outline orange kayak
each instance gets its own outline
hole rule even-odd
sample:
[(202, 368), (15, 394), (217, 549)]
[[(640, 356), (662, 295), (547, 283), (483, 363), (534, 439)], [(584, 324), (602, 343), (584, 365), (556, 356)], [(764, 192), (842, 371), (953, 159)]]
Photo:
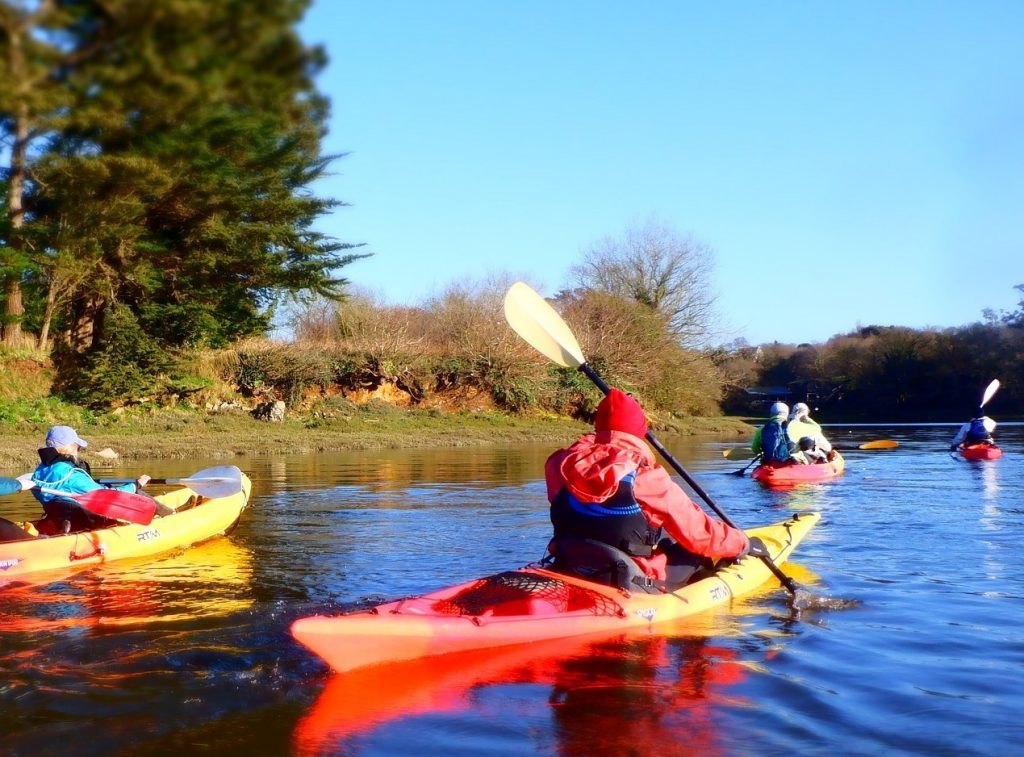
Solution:
[(845, 460), (837, 451), (833, 460), (828, 462), (809, 465), (802, 465), (798, 464), (781, 466), (761, 465), (757, 466), (751, 474), (752, 478), (766, 485), (790, 485), (825, 481), (841, 475), (845, 469)]
[[(241, 484), (240, 491), (213, 499), (200, 496), (192, 489), (182, 488), (154, 497), (159, 501), (174, 508), (183, 507), (182, 511), (154, 520), (147, 525), (130, 523), (99, 530), (51, 536), (32, 536), (27, 532), (19, 539), (0, 542), (0, 586), (13, 583), (37, 583), (57, 579), (71, 570), (127, 558), (144, 557), (197, 543), (225, 533), (236, 524), (249, 501), (251, 482), (244, 474), (239, 473)], [(8, 537), (18, 529), (13, 523), (5, 522), (4, 534)]]
[(966, 460), (995, 460), (1000, 458), (1003, 453), (1001, 449), (995, 445), (981, 444), (977, 444), (960, 448), (959, 452)]
[[(633, 593), (532, 566), (491, 576), (419, 596), (412, 597), (341, 616), (316, 616), (299, 619), (291, 627), (292, 635), (339, 672), (369, 666), (440, 655), (646, 627), (675, 620), (711, 609), (757, 588), (774, 577), (762, 561), (750, 556), (668, 594)], [(819, 520), (819, 513), (803, 513), (776, 524), (747, 530), (747, 535), (761, 537), (776, 564), (781, 564)]]

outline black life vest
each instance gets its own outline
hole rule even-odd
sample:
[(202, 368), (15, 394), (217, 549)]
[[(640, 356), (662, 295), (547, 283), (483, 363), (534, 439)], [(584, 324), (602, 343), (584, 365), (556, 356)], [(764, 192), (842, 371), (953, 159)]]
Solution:
[(614, 495), (603, 503), (587, 503), (580, 500), (564, 486), (551, 503), (550, 514), (555, 539), (570, 537), (595, 540), (612, 546), (634, 557), (650, 557), (661, 537), (661, 529), (652, 527), (642, 512), (633, 492), (634, 472), (622, 478)]

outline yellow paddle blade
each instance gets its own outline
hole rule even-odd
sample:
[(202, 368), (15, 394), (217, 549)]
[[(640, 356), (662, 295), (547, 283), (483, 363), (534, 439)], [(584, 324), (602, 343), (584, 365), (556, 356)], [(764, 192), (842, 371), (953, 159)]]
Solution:
[(899, 446), (897, 441), (893, 440), (876, 440), (859, 445), (858, 449), (864, 450), (887, 449), (894, 449)]
[(722, 451), (723, 457), (730, 459), (747, 459), (752, 458), (754, 454), (750, 447), (736, 447), (728, 449)]
[(506, 319), (512, 329), (539, 352), (554, 362), (565, 367), (578, 368), (586, 362), (575, 336), (559, 315), (541, 296), (525, 283), (517, 282), (511, 286), (504, 298), (504, 311)]

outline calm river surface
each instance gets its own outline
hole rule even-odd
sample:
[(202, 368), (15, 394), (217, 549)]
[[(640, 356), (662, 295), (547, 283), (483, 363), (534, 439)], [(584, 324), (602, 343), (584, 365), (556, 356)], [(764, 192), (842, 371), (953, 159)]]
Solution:
[[(737, 523), (751, 526), (776, 521), (795, 511), (821, 511), (824, 517), (784, 569), (817, 594), (860, 600), (859, 608), (791, 616), (782, 589), (758, 594), (670, 633), (496, 653), (470, 663), (337, 677), (290, 638), (287, 627), (299, 616), (340, 611), (352, 603), (422, 592), (524, 564), (541, 556), (549, 531), (541, 470), (549, 447), (382, 451), (234, 460), (253, 480), (253, 503), (232, 535), (165, 558), (93, 569), (44, 586), (0, 590), (0, 755), (197, 754), (600, 754), (843, 755), (1016, 753), (1024, 741), (1024, 425), (1002, 424), (997, 432), (1006, 455), (997, 462), (967, 463), (945, 453), (955, 424), (826, 428), (836, 444), (849, 449), (874, 438), (898, 439), (897, 451), (849, 451), (847, 474), (834, 482), (777, 493), (727, 473), (744, 465), (720, 454), (735, 443), (665, 437), (663, 441)], [(197, 460), (188, 463), (161, 461), (108, 472), (180, 477), (225, 460)], [(3, 500), (3, 515), (14, 520), (36, 512), (21, 495)]]

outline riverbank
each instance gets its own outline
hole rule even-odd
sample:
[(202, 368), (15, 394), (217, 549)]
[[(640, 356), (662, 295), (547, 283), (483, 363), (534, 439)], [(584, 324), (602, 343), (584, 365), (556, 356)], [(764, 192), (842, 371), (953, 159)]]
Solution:
[[(206, 414), (201, 412), (169, 409), (118, 415), (103, 415), (75, 426), (80, 435), (89, 442), (88, 454), (93, 455), (109, 447), (123, 460), (146, 458), (228, 458), (244, 456), (387, 448), (448, 447), (550, 443), (554, 445), (567, 443), (590, 427), (572, 419), (549, 416), (520, 416), (494, 412), (452, 412), (411, 410), (371, 402), (349, 415), (330, 418), (294, 414), (277, 423), (256, 420), (245, 413)], [(50, 423), (1, 424), (0, 468), (21, 471), (37, 463), (36, 450), (41, 444)], [(754, 429), (736, 417), (673, 419), (672, 424), (656, 431), (660, 434), (749, 436)]]

